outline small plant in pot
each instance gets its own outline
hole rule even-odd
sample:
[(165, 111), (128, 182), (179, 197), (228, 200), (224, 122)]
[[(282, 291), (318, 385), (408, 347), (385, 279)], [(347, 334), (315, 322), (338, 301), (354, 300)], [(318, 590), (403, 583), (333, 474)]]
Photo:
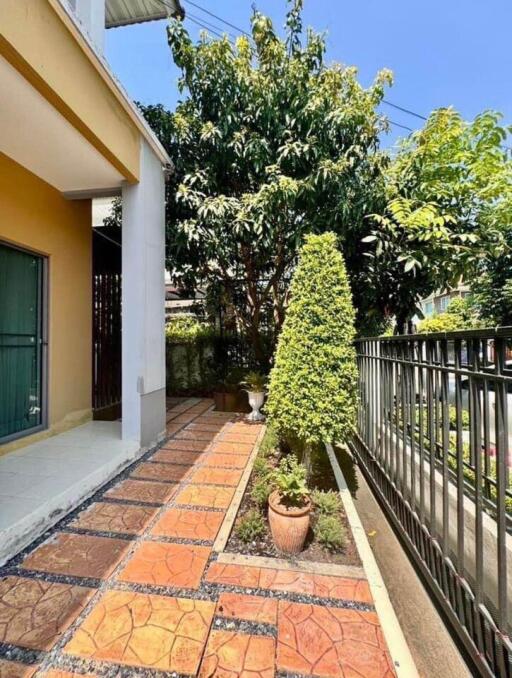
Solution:
[(268, 515), (271, 532), (276, 548), (281, 552), (291, 555), (299, 553), (302, 549), (309, 529), (311, 509), (312, 505), (309, 490), (306, 483), (306, 468), (300, 464), (294, 455), (289, 455), (281, 460), (280, 465), (272, 475), (271, 482), (275, 488), (269, 497), (269, 510)]
[(247, 374), (245, 379), (241, 384), (247, 391), (249, 403), (252, 409), (251, 413), (246, 417), (251, 421), (262, 421), (265, 417), (261, 414), (260, 409), (263, 405), (265, 396), (266, 377), (259, 372), (252, 371)]

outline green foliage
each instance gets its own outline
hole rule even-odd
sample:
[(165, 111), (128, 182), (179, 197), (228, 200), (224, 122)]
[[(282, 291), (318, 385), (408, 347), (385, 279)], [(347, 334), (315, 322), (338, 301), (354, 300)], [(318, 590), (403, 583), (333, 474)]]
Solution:
[(471, 282), (472, 297), (481, 317), (487, 319), (487, 326), (512, 326), (512, 228), (508, 228), (505, 233), (505, 248), (503, 252), (487, 257), (481, 261), (478, 270), (478, 275), (473, 278)]
[(314, 531), (315, 539), (323, 546), (327, 549), (333, 551), (337, 551), (343, 548), (346, 543), (347, 537), (345, 529), (339, 518), (331, 515), (320, 515), (314, 527)]
[(306, 483), (307, 472), (305, 466), (300, 463), (294, 455), (288, 455), (282, 459), (278, 467), (272, 474), (272, 480), (275, 487), (279, 492), (282, 502), (290, 506), (303, 506), (310, 493)]
[(267, 380), (266, 376), (259, 372), (255, 371), (251, 371), (246, 375), (245, 380), (240, 384), (243, 386), (250, 392), (264, 392)]
[(274, 426), (269, 422), (259, 448), (258, 457), (264, 457), (266, 458), (273, 454), (278, 450), (279, 444), (279, 437), (276, 430)]
[(280, 435), (298, 438), (306, 443), (344, 441), (355, 422), (357, 398), (357, 372), (353, 342), (354, 336), (354, 310), (343, 258), (336, 246), (336, 236), (330, 232), (319, 236), (308, 235), (290, 286), (290, 301), (285, 322), (278, 343), (274, 367), (271, 373), (266, 410), (270, 421)]
[(258, 456), (254, 462), (253, 471), (254, 475), (259, 478), (264, 478), (268, 476), (272, 470), (269, 464), (266, 459), (262, 456)]
[(484, 321), (479, 318), (477, 314), (477, 310), (471, 300), (459, 298), (451, 300), (445, 312), (432, 316), (421, 321), (418, 326), (418, 332), (423, 333), (446, 332), (469, 329), (476, 329), (485, 327)]
[[(272, 304), (278, 328), (283, 318), (287, 286), (282, 284), (294, 266), (298, 249), (305, 233), (332, 230), (339, 234), (351, 272), (357, 277), (367, 264), (360, 254), (360, 240), (369, 230), (366, 214), (382, 209), (384, 192), (382, 172), (388, 158), (378, 151), (379, 136), (387, 124), (377, 109), (392, 78), (388, 71), (381, 71), (368, 89), (359, 85), (356, 68), (325, 63), (325, 35), (302, 30), (301, 1), (291, 2), (283, 41), (269, 19), (256, 10), (252, 17), (252, 37), (239, 37), (234, 45), (226, 38), (215, 40), (205, 34), (194, 45), (182, 21), (171, 21), (167, 34), (174, 60), (181, 73), (180, 87), (183, 97), (173, 114), (160, 106), (140, 107), (172, 159), (176, 168), (167, 185), (167, 268), (175, 273), (175, 278), (193, 288), (199, 282), (221, 281), (234, 300), (238, 319), (254, 343), (258, 344), (262, 308)], [(243, 296), (234, 293), (235, 279), (243, 279), (247, 284)], [(356, 287), (363, 308), (368, 291)]]
[(214, 334), (213, 328), (208, 324), (199, 321), (196, 317), (189, 315), (176, 315), (166, 324), (166, 338), (169, 342), (176, 343), (192, 343), (200, 339), (210, 337)]
[(340, 497), (337, 492), (330, 490), (329, 491), (315, 490), (312, 494), (312, 500), (316, 511), (321, 515), (333, 515), (339, 513), (342, 509), (342, 505)]
[[(470, 419), (468, 410), (464, 409), (461, 409), (460, 412), (461, 425), (463, 430), (469, 430), (470, 424)], [(450, 428), (455, 429), (457, 428), (457, 408), (453, 405), (449, 405), (449, 414)]]
[(265, 522), (259, 511), (253, 509), (244, 514), (236, 526), (236, 535), (245, 543), (251, 542), (262, 536), (266, 532)]
[(258, 479), (253, 485), (251, 492), (251, 498), (254, 503), (261, 508), (265, 507), (267, 505), (268, 499), (273, 489), (273, 486), (271, 480), (272, 479), (267, 476)]
[(504, 232), (512, 226), (512, 161), (502, 144), (510, 130), (500, 124), (500, 114), (486, 111), (468, 123), (455, 111), (450, 108), (434, 111), (421, 130), (409, 136), (401, 145), (386, 174), (387, 206), (385, 212), (374, 215), (375, 230), (363, 240), (369, 244), (370, 265), (368, 282), (380, 291), (379, 305), (397, 318), (399, 332), (403, 331), (405, 322), (415, 314), (420, 300), (438, 289), (455, 286), (461, 275), (472, 276), (486, 259), (500, 256), (504, 249)]

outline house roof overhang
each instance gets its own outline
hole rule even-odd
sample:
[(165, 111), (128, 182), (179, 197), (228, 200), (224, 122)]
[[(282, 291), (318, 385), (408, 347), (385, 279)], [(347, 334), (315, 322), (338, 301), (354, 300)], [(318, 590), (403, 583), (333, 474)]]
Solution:
[(0, 25), (0, 90), (9, 93), (0, 106), (0, 151), (62, 192), (73, 197), (118, 193), (123, 182), (138, 183), (140, 170), (141, 144), (145, 140), (164, 167), (171, 164), (169, 157), (135, 106), (82, 31), (64, 2), (56, 0), (2, 0), (2, 21)]
[(106, 28), (111, 28), (162, 19), (169, 17), (183, 18), (185, 14), (184, 10), (179, 0), (106, 0), (105, 8), (106, 12)]

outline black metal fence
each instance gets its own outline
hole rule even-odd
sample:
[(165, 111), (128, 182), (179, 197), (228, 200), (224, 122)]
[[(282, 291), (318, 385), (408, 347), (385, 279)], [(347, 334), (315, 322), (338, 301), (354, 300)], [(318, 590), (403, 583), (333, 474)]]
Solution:
[(511, 642), (512, 594), (510, 571), (512, 564), (512, 489), (511, 484), (512, 444), (512, 327), (493, 330), (363, 339), (357, 341), (360, 387), (360, 404), (357, 430), (351, 442), (353, 451), (431, 588), (482, 675), (511, 676), (512, 646)]

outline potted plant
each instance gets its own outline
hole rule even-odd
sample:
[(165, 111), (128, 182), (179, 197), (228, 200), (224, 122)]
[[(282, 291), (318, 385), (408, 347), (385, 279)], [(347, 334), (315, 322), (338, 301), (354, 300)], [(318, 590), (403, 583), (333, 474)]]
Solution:
[(226, 373), (224, 377), (219, 378), (214, 387), (213, 392), (213, 397), (215, 404), (215, 409), (219, 411), (235, 412), (244, 411), (248, 411), (246, 401), (245, 404), (241, 398), (244, 395), (240, 388), (240, 379), (246, 372), (241, 368), (233, 368)]
[(245, 380), (240, 384), (246, 388), (248, 396), (249, 404), (252, 410), (247, 418), (251, 421), (262, 421), (264, 418), (259, 409), (263, 406), (265, 394), (266, 377), (258, 371), (252, 371), (247, 374)]
[(299, 553), (302, 549), (308, 532), (310, 521), (310, 514), (312, 505), (306, 481), (306, 469), (293, 454), (283, 459), (271, 478), (271, 482), (275, 488), (269, 497), (269, 522), (272, 535), (275, 545), (279, 551), (290, 555)]

